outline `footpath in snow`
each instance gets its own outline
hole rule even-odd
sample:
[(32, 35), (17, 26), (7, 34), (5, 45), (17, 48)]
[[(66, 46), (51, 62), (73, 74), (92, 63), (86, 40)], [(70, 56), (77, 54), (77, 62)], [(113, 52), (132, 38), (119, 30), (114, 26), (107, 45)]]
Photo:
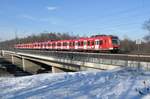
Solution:
[(133, 71), (135, 70), (125, 69), (120, 69), (118, 70), (107, 71), (101, 72), (85, 72), (69, 73), (49, 74), (42, 74), (30, 76), (20, 77), (12, 77), (14, 78), (6, 77), (1, 77), (0, 80), (0, 99), (27, 99), (25, 98), (34, 99), (142, 99), (140, 98), (146, 99), (150, 99), (150, 89), (149, 91), (150, 85), (150, 72), (144, 73), (138, 73)]

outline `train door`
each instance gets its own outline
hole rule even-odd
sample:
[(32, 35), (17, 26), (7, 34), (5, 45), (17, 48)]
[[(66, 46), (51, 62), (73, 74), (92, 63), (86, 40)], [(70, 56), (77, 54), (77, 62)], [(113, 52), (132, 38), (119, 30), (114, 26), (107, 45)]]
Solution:
[(69, 40), (67, 43), (67, 49), (69, 49)]
[(104, 38), (103, 41), (103, 43), (102, 47), (103, 45), (103, 50), (108, 50), (109, 46), (109, 40), (106, 38)]
[(79, 40), (81, 41), (78, 41), (78, 49), (82, 49), (80, 50), (84, 49), (84, 44), (83, 40)]
[(61, 41), (61, 49), (63, 49), (63, 41)]
[(87, 40), (84, 40), (83, 43), (84, 49), (87, 49)]
[(55, 49), (58, 49), (58, 42), (54, 43), (56, 44)]
[(48, 49), (52, 49), (51, 42), (48, 42)]
[(48, 42), (45, 42), (45, 48), (48, 49)]
[(78, 41), (75, 41), (75, 49), (78, 49)]
[(110, 45), (109, 44), (109, 39), (107, 37), (105, 40), (106, 50), (108, 50)]
[(104, 38), (102, 38), (101, 37), (99, 46), (100, 50), (105, 50), (106, 48), (106, 42)]
[(90, 40), (88, 40), (87, 43), (87, 49), (90, 49)]
[(46, 48), (45, 43), (44, 41), (42, 44), (42, 49), (45, 49)]
[(98, 39), (96, 39), (95, 42), (95, 50), (99, 50), (99, 46), (100, 42), (99, 44), (100, 40)]
[(52, 42), (52, 49), (55, 49), (55, 42)]

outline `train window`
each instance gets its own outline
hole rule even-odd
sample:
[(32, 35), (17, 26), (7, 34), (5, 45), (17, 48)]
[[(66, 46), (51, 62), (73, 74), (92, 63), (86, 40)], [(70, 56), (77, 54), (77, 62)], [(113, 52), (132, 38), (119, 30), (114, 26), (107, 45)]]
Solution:
[(61, 45), (60, 41), (58, 44), (57, 42), (57, 46), (61, 46)]
[(65, 45), (66, 47), (68, 44), (68, 42), (66, 42)]
[(100, 45), (104, 44), (103, 43), (101, 39), (100, 41)]
[(73, 42), (73, 46), (75, 46), (75, 42)]
[(47, 43), (45, 43), (44, 46), (45, 48), (47, 45)]
[(74, 46), (74, 42), (70, 42), (69, 45), (70, 46)]
[(118, 38), (118, 37), (113, 36), (112, 39), (112, 43), (116, 45), (120, 44), (120, 42)]
[(78, 42), (78, 46), (80, 46), (80, 42)]
[(78, 42), (75, 42), (75, 46), (78, 46)]
[(90, 46), (90, 41), (88, 41), (88, 46)]
[(67, 46), (67, 42), (65, 42), (64, 41), (63, 46)]
[(92, 41), (92, 45), (94, 45), (94, 41)]
[(99, 42), (98, 40), (98, 45), (103, 45), (101, 44), (103, 43), (101, 39)]
[(95, 41), (95, 45), (99, 45), (100, 42), (99, 41)]
[(50, 42), (49, 44), (48, 42), (48, 46), (51, 46)]
[(86, 45), (86, 43), (88, 42), (84, 41), (84, 45)]
[(112, 43), (116, 45), (120, 44), (119, 43), (119, 40), (115, 39), (112, 39)]
[(79, 46), (83, 46), (83, 41), (79, 42), (82, 44)]
[(52, 43), (52, 46), (55, 46), (55, 43)]
[(70, 42), (67, 42), (67, 46), (69, 46)]
[(97, 45), (100, 45), (100, 41), (97, 41)]
[(71, 43), (70, 41), (69, 46), (72, 46), (72, 42)]

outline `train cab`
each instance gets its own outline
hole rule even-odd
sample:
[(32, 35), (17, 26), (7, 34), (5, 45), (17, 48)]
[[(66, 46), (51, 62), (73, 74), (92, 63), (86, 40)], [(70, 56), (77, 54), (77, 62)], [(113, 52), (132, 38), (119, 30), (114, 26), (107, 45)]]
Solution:
[(111, 44), (110, 50), (113, 52), (118, 52), (120, 48), (120, 41), (118, 37), (114, 36), (112, 36), (110, 40)]

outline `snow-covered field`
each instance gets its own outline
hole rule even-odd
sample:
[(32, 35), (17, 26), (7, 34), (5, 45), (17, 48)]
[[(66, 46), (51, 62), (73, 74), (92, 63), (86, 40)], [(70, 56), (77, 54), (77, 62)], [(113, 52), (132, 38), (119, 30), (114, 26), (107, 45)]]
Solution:
[(134, 70), (126, 69), (117, 69), (119, 70), (114, 70), (102, 72), (85, 72), (69, 73), (49, 74), (42, 74), (30, 76), (11, 78), (9, 77), (1, 77), (0, 80), (0, 99), (22, 99), (26, 98), (33, 99), (63, 99), (142, 99), (140, 98), (146, 99), (150, 99), (150, 74), (149, 72), (145, 73), (139, 73), (132, 71)]

